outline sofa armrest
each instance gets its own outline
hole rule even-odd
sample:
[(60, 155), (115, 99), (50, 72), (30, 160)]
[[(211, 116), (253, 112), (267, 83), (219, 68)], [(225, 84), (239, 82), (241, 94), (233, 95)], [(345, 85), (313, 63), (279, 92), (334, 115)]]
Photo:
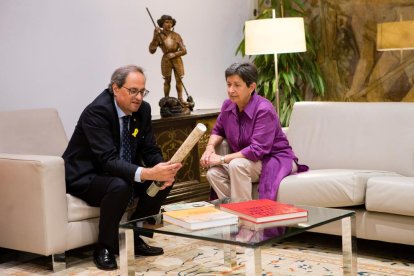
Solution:
[(216, 154), (221, 155), (225, 155), (231, 153), (231, 150), (228, 144), (226, 139), (223, 139), (222, 143), (216, 145), (215, 150)]
[(67, 208), (64, 163), (63, 158), (56, 156), (5, 154), (1, 152), (0, 157), (0, 246), (44, 255), (49, 255), (64, 252), (66, 245), (66, 233), (68, 217)]

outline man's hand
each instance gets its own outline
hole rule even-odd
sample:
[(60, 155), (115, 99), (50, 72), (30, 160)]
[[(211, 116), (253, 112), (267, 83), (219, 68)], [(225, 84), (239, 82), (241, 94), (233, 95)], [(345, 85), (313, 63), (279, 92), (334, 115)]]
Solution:
[(182, 166), (182, 164), (178, 163), (162, 162), (151, 168), (143, 168), (142, 172), (141, 173), (141, 180), (152, 180), (165, 182), (163, 187), (165, 188), (172, 185), (173, 181), (174, 183), (175, 176), (178, 171)]
[(163, 186), (162, 186), (158, 189), (163, 190), (168, 187), (172, 185), (174, 183), (172, 182), (168, 182), (170, 181), (167, 182), (163, 182)]

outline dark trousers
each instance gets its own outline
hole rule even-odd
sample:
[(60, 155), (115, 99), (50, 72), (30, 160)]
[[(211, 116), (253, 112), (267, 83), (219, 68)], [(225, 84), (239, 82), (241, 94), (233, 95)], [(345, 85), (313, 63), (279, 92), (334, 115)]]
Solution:
[(142, 183), (134, 183), (134, 187), (130, 183), (119, 177), (103, 176), (96, 176), (90, 184), (89, 188), (84, 193), (75, 195), (82, 199), (92, 206), (96, 207), (100, 207), (100, 212), (99, 231), (98, 244), (116, 252), (118, 251), (118, 225), (126, 209), (133, 190), (135, 191), (135, 195), (139, 197), (137, 206), (133, 214), (129, 219), (136, 219), (157, 214), (162, 204), (173, 186), (171, 186), (164, 190), (158, 192), (155, 197), (151, 197), (146, 194), (146, 190), (153, 181), (146, 181)]

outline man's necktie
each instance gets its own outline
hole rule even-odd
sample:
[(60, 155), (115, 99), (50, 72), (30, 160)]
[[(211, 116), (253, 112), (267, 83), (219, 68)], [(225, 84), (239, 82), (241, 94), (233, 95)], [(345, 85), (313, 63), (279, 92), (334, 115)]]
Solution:
[[(122, 129), (122, 144), (123, 150), (121, 155), (121, 159), (129, 163), (131, 163), (131, 148), (130, 139), (129, 126), (130, 116), (123, 116), (122, 119), (123, 126)], [(134, 192), (132, 189), (132, 193), (128, 203), (128, 207), (132, 204), (135, 197)]]
[(122, 131), (122, 145), (123, 149), (121, 158), (125, 161), (131, 163), (131, 146), (130, 141), (129, 126), (129, 122), (130, 116), (126, 116), (122, 117), (123, 126)]

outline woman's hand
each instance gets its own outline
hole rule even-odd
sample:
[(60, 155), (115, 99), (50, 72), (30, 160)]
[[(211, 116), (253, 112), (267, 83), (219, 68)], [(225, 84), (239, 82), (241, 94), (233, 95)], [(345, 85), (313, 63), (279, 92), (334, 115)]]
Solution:
[(220, 165), (222, 164), (221, 159), (222, 156), (215, 153), (213, 153), (210, 155), (209, 162), (209, 166), (213, 166)]
[(214, 146), (210, 145), (208, 145), (200, 160), (200, 163), (202, 167), (206, 168), (210, 166), (210, 159), (212, 154), (215, 154), (215, 151)]
[(202, 167), (208, 168), (209, 167), (218, 165), (222, 164), (221, 159), (222, 156), (217, 154), (216, 154), (214, 150), (206, 150), (203, 155), (200, 161)]

